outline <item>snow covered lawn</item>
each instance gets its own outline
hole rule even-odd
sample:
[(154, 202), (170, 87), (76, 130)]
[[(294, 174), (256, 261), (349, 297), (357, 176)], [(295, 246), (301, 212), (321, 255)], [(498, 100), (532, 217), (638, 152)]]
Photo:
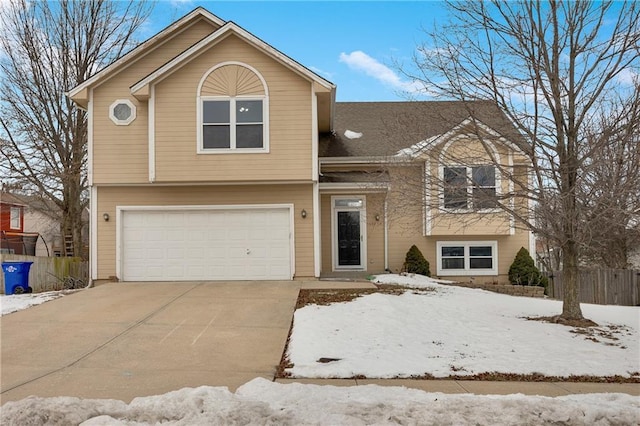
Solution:
[(442, 285), (424, 276), (404, 276), (388, 274), (376, 277), (375, 282), (406, 285), (415, 288), (400, 295), (373, 294), (360, 297), (350, 302), (327, 305), (308, 305), (296, 311), (287, 357), (294, 366), (285, 370), (294, 378), (348, 378), (356, 376), (379, 378), (422, 376), (446, 377), (475, 375), (483, 373), (530, 374), (565, 377), (575, 375), (640, 377), (640, 308), (582, 304), (583, 314), (600, 326), (582, 330), (562, 325), (530, 320), (525, 318), (557, 315), (563, 310), (561, 301), (503, 295), (482, 290)]
[[(436, 376), (475, 374), (482, 371), (529, 372), (558, 375), (583, 374), (628, 376), (639, 369), (639, 308), (583, 305), (584, 314), (599, 323), (599, 332), (591, 336), (572, 333), (569, 327), (525, 320), (524, 316), (554, 315), (560, 312), (560, 302), (507, 296), (476, 290), (440, 285), (426, 277), (378, 276), (378, 282), (399, 283), (417, 288), (400, 296), (376, 294), (329, 306), (308, 306), (296, 311), (289, 356), (295, 364), (291, 371), (294, 375), (313, 377), (347, 377), (360, 374), (370, 377), (387, 377), (432, 374)], [(280, 384), (257, 378), (243, 385), (234, 393), (223, 387), (184, 388), (162, 395), (136, 398), (129, 404), (119, 400), (64, 397), (45, 398), (31, 397), (1, 405), (0, 423), (20, 425), (190, 425), (210, 424), (239, 425), (387, 425), (396, 424), (451, 425), (627, 425), (637, 424), (640, 413), (640, 398), (624, 394), (593, 394), (552, 397), (513, 395), (488, 395), (428, 393), (420, 390), (372, 385), (347, 387), (321, 386), (302, 384)], [(4, 296), (0, 300), (3, 315), (61, 296), (62, 292)], [(316, 363), (320, 357), (342, 358), (336, 362)]]

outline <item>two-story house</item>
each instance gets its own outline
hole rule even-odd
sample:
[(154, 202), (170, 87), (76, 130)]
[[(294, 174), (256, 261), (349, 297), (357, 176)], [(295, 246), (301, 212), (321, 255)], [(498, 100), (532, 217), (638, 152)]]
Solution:
[[(336, 86), (232, 22), (226, 22), (199, 7), (67, 93), (88, 114), (89, 125), (88, 156), (91, 205), (90, 271), (94, 280), (118, 279), (124, 281), (252, 280), (309, 278), (349, 271), (372, 273), (401, 270), (406, 252), (413, 243), (420, 247), (439, 275), (453, 277), (482, 276), (495, 281), (505, 276), (518, 248), (531, 245), (529, 233), (516, 227), (513, 220), (488, 206), (474, 206), (474, 191), (499, 193), (508, 184), (487, 161), (465, 170), (448, 161), (453, 153), (464, 154), (474, 142), (467, 132), (468, 109), (459, 103), (336, 103)], [(394, 183), (395, 170), (419, 176), (436, 175), (482, 174), (483, 187), (456, 191), (453, 197), (427, 185), (416, 201), (416, 211), (390, 208), (401, 195)], [(513, 130), (502, 113), (490, 105), (478, 105), (487, 119), (481, 122), (494, 142), (491, 146), (507, 167), (519, 163), (517, 148), (503, 137)], [(406, 118), (417, 104), (424, 113), (400, 136), (389, 133), (390, 117)], [(426, 159), (424, 148), (443, 152), (441, 165)], [(426, 207), (425, 199), (442, 199), (443, 206)], [(460, 218), (472, 216), (478, 220), (459, 228)], [(452, 120), (442, 120), (444, 107)]]

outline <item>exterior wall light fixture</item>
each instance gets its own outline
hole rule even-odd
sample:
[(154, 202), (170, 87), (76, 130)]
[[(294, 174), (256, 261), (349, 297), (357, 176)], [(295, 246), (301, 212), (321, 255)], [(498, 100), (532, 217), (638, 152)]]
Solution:
[(104, 221), (109, 221), (110, 217), (108, 213), (104, 213), (102, 217), (103, 217)]
[(304, 220), (307, 216), (307, 211), (304, 209), (303, 208), (301, 212), (301, 216)]

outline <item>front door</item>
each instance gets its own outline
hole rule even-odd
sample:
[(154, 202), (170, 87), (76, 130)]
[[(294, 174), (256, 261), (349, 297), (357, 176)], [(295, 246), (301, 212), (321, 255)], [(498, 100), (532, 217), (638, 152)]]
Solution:
[(361, 266), (361, 244), (360, 221), (360, 211), (337, 211), (337, 228), (338, 250), (338, 266)]
[(342, 269), (363, 270), (366, 264), (365, 259), (366, 238), (365, 227), (365, 209), (364, 198), (354, 197), (334, 197), (333, 199), (334, 247), (333, 253), (334, 263), (334, 269), (338, 270)]

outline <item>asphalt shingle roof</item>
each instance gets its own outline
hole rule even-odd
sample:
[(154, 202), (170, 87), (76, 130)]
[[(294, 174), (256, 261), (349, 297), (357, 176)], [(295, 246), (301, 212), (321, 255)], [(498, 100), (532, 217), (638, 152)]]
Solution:
[[(457, 101), (432, 101), (420, 102), (410, 101), (406, 102), (336, 102), (334, 132), (320, 135), (319, 148), (319, 157), (377, 157), (392, 156), (401, 150), (434, 136), (444, 134), (467, 119), (472, 116), (513, 142), (522, 143), (522, 137), (495, 103), (488, 101), (461, 102)], [(362, 133), (361, 137), (353, 138), (354, 133)], [(346, 131), (352, 138), (345, 136)]]

